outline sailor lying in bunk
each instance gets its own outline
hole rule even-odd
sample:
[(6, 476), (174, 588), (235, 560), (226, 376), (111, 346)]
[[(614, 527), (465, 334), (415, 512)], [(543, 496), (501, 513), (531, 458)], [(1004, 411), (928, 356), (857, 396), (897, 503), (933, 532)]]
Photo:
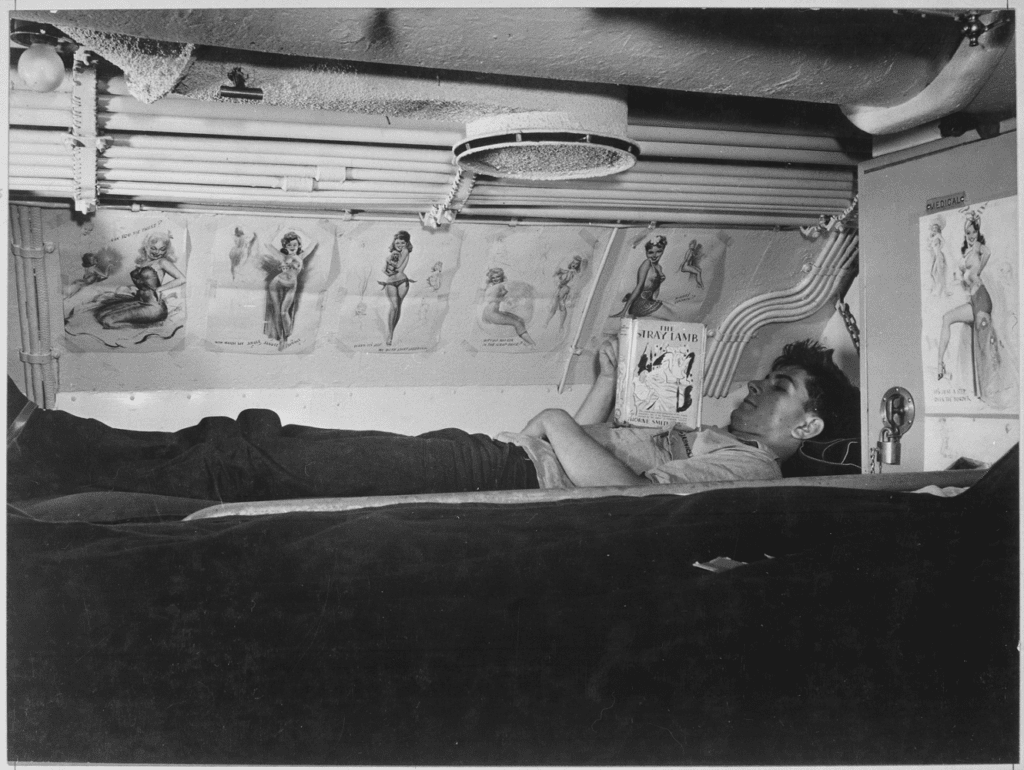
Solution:
[(617, 341), (609, 339), (598, 352), (598, 377), (574, 417), (562, 409), (547, 409), (534, 416), (520, 433), (503, 433), (494, 438), (450, 428), (413, 436), (373, 431), (351, 431), (282, 424), (276, 413), (261, 409), (244, 410), (236, 418), (210, 417), (177, 432), (127, 431), (56, 410), (37, 409), (8, 379), (8, 492), (12, 499), (95, 490), (113, 490), (232, 502), (280, 499), (567, 487), (610, 486), (729, 480), (769, 480), (781, 477), (779, 464), (797, 451), (803, 441), (824, 435), (828, 426), (845, 422), (848, 409), (858, 410), (851, 383), (832, 360), (832, 351), (809, 340), (788, 344), (764, 378), (749, 382), (747, 395), (732, 412), (728, 428), (704, 427), (696, 430), (620, 427), (608, 424), (614, 400)]

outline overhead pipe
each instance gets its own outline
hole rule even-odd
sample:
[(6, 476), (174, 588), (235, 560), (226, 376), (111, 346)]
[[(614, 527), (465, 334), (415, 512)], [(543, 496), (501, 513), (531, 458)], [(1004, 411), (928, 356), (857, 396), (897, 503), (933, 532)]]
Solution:
[(23, 165), (15, 162), (8, 166), (8, 174), (13, 177), (38, 178), (63, 179), (73, 179), (73, 169), (69, 166), (59, 166), (43, 164)]
[[(451, 129), (397, 128), (378, 126), (353, 126), (349, 123), (302, 121), (303, 110), (290, 111), (288, 120), (268, 120), (255, 117), (251, 106), (202, 102), (187, 99), (162, 101), (154, 105), (144, 105), (130, 97), (100, 96), (98, 100), (98, 124), (107, 130), (146, 131), (303, 139), (329, 141), (370, 142), (376, 144), (405, 144), (450, 147), (463, 139), (463, 132)], [(20, 118), (11, 122), (35, 122), (23, 119), (37, 114), (46, 118), (45, 113), (71, 113), (71, 94), (61, 93), (38, 94), (25, 90), (16, 90), (11, 95), (11, 114)], [(113, 105), (113, 110), (105, 110), (104, 105)], [(44, 120), (42, 125), (54, 125)]]
[(44, 152), (26, 151), (21, 147), (9, 146), (8, 161), (10, 165), (37, 166), (62, 166), (69, 165), (73, 156), (70, 151), (62, 153), (54, 152)]
[[(261, 105), (257, 108), (252, 105), (209, 101), (170, 94), (152, 104), (145, 104), (115, 88), (116, 93), (100, 94), (97, 99), (99, 109), (109, 113), (170, 116), (224, 120), (258, 120), (268, 122), (286, 122), (290, 124), (313, 124), (351, 127), (354, 120), (370, 123), (381, 122), (379, 118), (355, 114), (339, 114), (331, 111), (299, 109)], [(666, 126), (628, 125), (627, 135), (635, 141), (657, 144), (723, 145), (741, 147), (820, 151), (846, 155), (841, 142), (837, 138), (811, 135), (779, 134), (745, 131), (686, 128)], [(60, 92), (41, 94), (15, 86), (11, 94), (11, 104), (15, 107), (44, 107), (48, 109), (70, 109), (70, 94)]]
[[(337, 157), (321, 154), (300, 155), (277, 153), (263, 153), (258, 155), (260, 162), (271, 165), (316, 167), (321, 169), (334, 168), (348, 168), (381, 171), (398, 171), (450, 175), (454, 165), (449, 161), (440, 162), (385, 159), (385, 153), (377, 153), (377, 157), (359, 157), (355, 153)], [(114, 144), (103, 153), (103, 158), (121, 163), (145, 163), (151, 160), (180, 160), (180, 152), (168, 149), (145, 149), (125, 147)], [(254, 159), (253, 153), (194, 150), (190, 154), (190, 159), (199, 162), (246, 164)], [(394, 148), (380, 148), (385, 150)]]
[[(1014, 37), (1012, 26), (984, 36), (973, 42), (965, 36), (953, 56), (932, 81), (913, 97), (899, 104), (883, 106), (848, 104), (841, 106), (842, 111), (853, 124), (862, 130), (874, 135), (899, 133), (963, 110), (981, 91), (1012, 44)], [(996, 11), (979, 17), (988, 26), (1006, 18), (1003, 12)]]
[[(502, 207), (501, 215), (507, 218), (563, 218), (577, 220), (592, 220), (626, 222), (647, 222), (656, 221), (662, 224), (703, 224), (715, 226), (748, 225), (768, 227), (809, 226), (817, 221), (817, 217), (799, 216), (739, 214), (717, 214), (694, 211), (654, 211), (647, 209), (628, 209), (606, 210), (586, 208), (566, 208), (562, 209), (518, 207)], [(483, 207), (473, 204), (463, 208), (459, 216), (494, 216), (495, 212), (489, 207)]]
[(449, 148), (444, 150), (415, 147), (404, 147), (371, 140), (373, 146), (331, 143), (326, 140), (314, 141), (283, 141), (263, 139), (248, 139), (240, 137), (170, 136), (160, 136), (141, 134), (121, 134), (112, 137), (114, 147), (127, 147), (145, 149), (168, 149), (188, 152), (197, 151), (231, 151), (253, 155), (265, 153), (274, 153), (336, 158), (354, 157), (436, 162), (443, 162), (451, 165), (452, 154)]
[(340, 211), (355, 209), (396, 210), (404, 209), (411, 214), (417, 213), (434, 201), (434, 196), (414, 196), (398, 198), (389, 194), (381, 194), (372, 198), (366, 195), (346, 196), (334, 194), (317, 195), (297, 193), (291, 194), (273, 193), (269, 191), (207, 188), (183, 185), (145, 186), (138, 183), (105, 182), (100, 184), (101, 193), (112, 196), (139, 197), (151, 200), (170, 202), (176, 201), (186, 203), (198, 201), (209, 201), (221, 203), (240, 202), (246, 205), (271, 203), (284, 206), (316, 206), (325, 211), (335, 207)]
[(307, 191), (298, 191), (282, 196), (283, 191), (274, 192), (269, 188), (218, 187), (189, 184), (158, 184), (133, 181), (102, 181), (101, 185), (103, 190), (112, 194), (121, 194), (159, 196), (165, 191), (186, 194), (190, 192), (214, 194), (225, 198), (254, 199), (268, 196), (283, 197), (313, 203), (318, 201), (341, 200), (348, 201), (350, 206), (362, 200), (370, 201), (403, 200), (421, 201), (434, 199), (437, 194), (400, 191), (359, 192), (344, 194), (339, 191), (325, 191), (321, 194)]
[(145, 104), (128, 95), (100, 94), (97, 98), (98, 109), (110, 113), (144, 115), (182, 116), (220, 120), (253, 120), (267, 122), (284, 122), (296, 124), (370, 128), (382, 130), (403, 129), (437, 131), (461, 135), (464, 121), (446, 121), (392, 118), (388, 116), (326, 110), (305, 109), (260, 103), (254, 104), (203, 100), (170, 93), (152, 104)]
[[(849, 203), (851, 197), (842, 194), (794, 195), (786, 191), (760, 190), (745, 194), (714, 192), (697, 189), (698, 190), (664, 191), (658, 193), (658, 199), (667, 202), (692, 202), (713, 201), (726, 203), (731, 202), (763, 202), (767, 204), (778, 201), (793, 205), (800, 205), (812, 208), (816, 205), (833, 203), (845, 208)], [(582, 196), (580, 191), (571, 189), (518, 189), (513, 192), (509, 190), (496, 189), (484, 184), (479, 186), (474, 198), (495, 198), (501, 200), (544, 198), (553, 199)], [(637, 195), (633, 196), (627, 195), (625, 191), (611, 190), (587, 190), (585, 196), (596, 201), (607, 200), (618, 200), (631, 197), (652, 197)]]
[[(738, 361), (740, 340), (735, 331), (736, 327), (742, 327), (745, 317), (765, 303), (777, 302), (784, 303), (795, 297), (799, 299), (817, 284), (823, 272), (812, 269), (804, 278), (794, 286), (753, 297), (741, 303), (730, 312), (715, 333), (713, 349), (710, 351), (708, 368), (711, 372), (705, 379), (705, 392), (709, 394), (718, 394), (730, 377)], [(813, 263), (814, 266), (827, 268), (841, 249), (838, 233), (833, 233)]]
[(616, 189), (641, 189), (669, 185), (683, 185), (725, 187), (737, 188), (766, 187), (790, 189), (817, 189), (850, 192), (853, 187), (853, 178), (839, 181), (776, 178), (768, 177), (742, 177), (725, 174), (724, 169), (722, 174), (706, 175), (659, 173), (632, 174), (628, 172), (612, 177), (603, 185), (589, 181), (584, 189), (595, 187), (604, 187)]
[(706, 378), (705, 394), (717, 397), (725, 395), (743, 349), (755, 331), (763, 325), (806, 317), (816, 311), (833, 290), (837, 279), (853, 256), (857, 240), (852, 236), (841, 237), (837, 232), (830, 239), (823, 252), (810, 267), (808, 275), (794, 287), (753, 297), (735, 308), (715, 333), (715, 347), (709, 356), (709, 374)]
[(8, 118), (9, 124), (14, 126), (23, 125), (43, 126), (66, 129), (71, 127), (72, 119), (70, 111), (60, 110), (30, 109), (16, 108), (11, 107), (8, 112)]
[(845, 152), (839, 139), (833, 137), (795, 134), (779, 134), (732, 130), (686, 128), (637, 124), (630, 124), (627, 129), (628, 137), (634, 141), (703, 144), (716, 144), (784, 149), (813, 150), (836, 152)]
[[(732, 309), (715, 331), (708, 357), (705, 379), (705, 392), (709, 394), (718, 392), (723, 371), (727, 371), (733, 359), (732, 355), (735, 345), (735, 336), (732, 331), (750, 309), (763, 302), (777, 299), (784, 300), (803, 291), (808, 279), (815, 280), (818, 274), (810, 273), (794, 286), (749, 298)], [(839, 233), (832, 233), (813, 262), (817, 264), (822, 264), (827, 262), (838, 241)]]
[[(589, 183), (585, 186), (573, 185), (573, 189), (582, 191), (637, 192), (678, 192), (687, 191), (714, 192), (724, 194), (734, 194), (749, 190), (759, 194), (767, 192), (776, 192), (782, 195), (817, 195), (822, 194), (851, 198), (853, 194), (853, 184), (842, 184), (824, 183), (821, 187), (807, 181), (780, 180), (784, 185), (776, 186), (767, 181), (760, 184), (718, 184), (714, 178), (703, 177), (709, 181), (702, 183), (692, 183), (693, 177), (678, 177), (657, 183), (633, 183), (611, 182), (604, 184)], [(490, 190), (502, 190), (512, 192), (522, 190), (553, 191), (566, 189), (565, 185), (510, 185), (497, 180), (486, 180), (483, 184)]]
[(830, 213), (840, 213), (848, 199), (800, 199), (796, 200), (758, 196), (701, 196), (697, 195), (675, 196), (606, 196), (575, 194), (571, 193), (563, 196), (529, 195), (504, 196), (486, 195), (474, 196), (473, 206), (570, 206), (579, 205), (587, 207), (604, 208), (615, 206), (631, 208), (650, 207), (660, 209), (686, 209), (759, 207), (764, 210), (777, 210), (788, 209), (817, 216), (823, 207)]
[(699, 158), (738, 161), (783, 162), (845, 166), (856, 166), (861, 160), (842, 152), (835, 152), (812, 150), (798, 150), (675, 142), (641, 142), (637, 142), (642, 157), (660, 157)]
[(66, 141), (66, 134), (60, 131), (34, 128), (16, 127), (11, 127), (8, 132), (8, 138), (11, 143), (17, 141), (27, 143), (50, 144), (64, 144)]
[(750, 164), (727, 166), (717, 163), (708, 163), (685, 161), (654, 161), (642, 156), (631, 169), (617, 176), (628, 178), (629, 174), (666, 171), (674, 173), (705, 174), (713, 175), (725, 172), (733, 176), (745, 176), (771, 178), (823, 179), (836, 180), (853, 180), (856, 175), (856, 169), (840, 168), (826, 168), (794, 167)]
[(804, 296), (792, 299), (786, 302), (760, 306), (744, 320), (742, 327), (732, 335), (735, 340), (728, 365), (722, 368), (717, 396), (727, 395), (728, 389), (745, 346), (761, 327), (775, 323), (786, 323), (806, 318), (825, 305), (833, 294), (853, 259), (856, 244), (852, 243), (842, 250), (843, 261), (827, 275), (825, 280), (813, 284)]
[[(568, 198), (566, 199), (510, 199), (494, 205), (495, 211), (500, 206), (566, 207), (588, 207), (611, 211), (620, 210), (624, 207), (635, 207), (642, 206), (651, 210), (670, 213), (682, 209), (681, 204), (641, 199), (627, 199), (619, 201), (593, 201), (586, 198)], [(689, 205), (689, 209), (709, 212), (716, 211), (725, 211), (746, 212), (765, 214), (773, 213), (799, 215), (809, 215), (809, 206), (770, 205), (751, 203), (730, 203), (702, 202), (699, 206)], [(487, 205), (487, 201), (477, 201), (475, 205), (482, 206)], [(818, 215), (821, 211), (821, 207), (814, 209), (813, 213)], [(841, 211), (841, 207), (837, 206), (835, 212)]]
[(390, 129), (351, 127), (251, 120), (226, 120), (155, 115), (137, 115), (97, 113), (98, 128), (107, 131), (135, 132), (139, 131), (184, 134), (209, 134), (234, 137), (285, 138), (324, 141), (400, 145), (451, 146), (461, 139), (461, 133), (406, 129)]
[(35, 193), (55, 193), (63, 195), (71, 196), (74, 190), (74, 185), (72, 180), (42, 180), (38, 178), (9, 177), (8, 182), (9, 189)]
[(351, 190), (411, 192), (432, 192), (446, 189), (447, 185), (440, 183), (433, 184), (419, 183), (412, 179), (405, 181), (398, 174), (393, 181), (357, 181), (353, 179), (318, 179), (313, 175), (268, 176), (264, 175), (203, 173), (197, 170), (185, 172), (154, 169), (149, 171), (126, 169), (110, 169), (99, 163), (99, 178), (108, 181), (142, 181), (196, 184), (215, 186), (242, 186), (286, 189), (325, 190)]
[[(204, 162), (190, 155), (190, 169), (197, 173), (235, 175), (268, 176), (304, 176), (319, 181), (381, 181), (438, 184), (447, 184), (450, 179), (451, 169), (444, 173), (431, 173), (393, 169), (355, 168), (343, 166), (317, 166), (257, 163), (230, 163)], [(176, 161), (170, 160), (110, 158), (102, 156), (97, 160), (100, 168), (109, 171), (169, 171), (181, 168), (180, 158)]]

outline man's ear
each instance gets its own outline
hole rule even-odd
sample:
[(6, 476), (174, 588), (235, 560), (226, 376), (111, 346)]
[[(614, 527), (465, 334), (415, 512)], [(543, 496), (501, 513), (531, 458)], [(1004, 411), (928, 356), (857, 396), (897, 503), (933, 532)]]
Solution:
[(817, 415), (808, 411), (804, 416), (803, 420), (791, 430), (791, 435), (798, 440), (803, 441), (813, 438), (823, 432), (825, 426), (824, 421)]

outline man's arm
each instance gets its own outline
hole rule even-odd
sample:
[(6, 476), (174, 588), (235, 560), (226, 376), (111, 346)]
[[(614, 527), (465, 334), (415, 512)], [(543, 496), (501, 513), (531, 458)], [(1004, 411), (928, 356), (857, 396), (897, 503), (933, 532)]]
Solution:
[(651, 480), (634, 472), (626, 465), (585, 432), (581, 426), (566, 411), (559, 409), (549, 409), (543, 411), (533, 418), (522, 432), (528, 435), (548, 440), (568, 478), (577, 486), (619, 486), (652, 484)]

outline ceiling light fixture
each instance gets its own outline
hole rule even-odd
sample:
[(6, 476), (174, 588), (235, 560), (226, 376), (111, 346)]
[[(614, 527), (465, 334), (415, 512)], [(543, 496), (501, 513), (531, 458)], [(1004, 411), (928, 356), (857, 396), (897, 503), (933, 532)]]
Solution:
[(19, 56), (17, 64), (17, 73), (29, 89), (39, 92), (49, 92), (58, 88), (63, 82), (65, 75), (65, 65), (60, 53), (72, 52), (78, 46), (54, 27), (44, 24), (17, 22), (10, 36), (11, 42), (25, 48)]
[(531, 112), (488, 117), (467, 124), (467, 138), (453, 147), (456, 162), (462, 168), (471, 172), (495, 177), (541, 181), (549, 181), (600, 177), (623, 172), (634, 165), (641, 151), (636, 143), (608, 132), (591, 130), (586, 127), (586, 120), (563, 113)]

